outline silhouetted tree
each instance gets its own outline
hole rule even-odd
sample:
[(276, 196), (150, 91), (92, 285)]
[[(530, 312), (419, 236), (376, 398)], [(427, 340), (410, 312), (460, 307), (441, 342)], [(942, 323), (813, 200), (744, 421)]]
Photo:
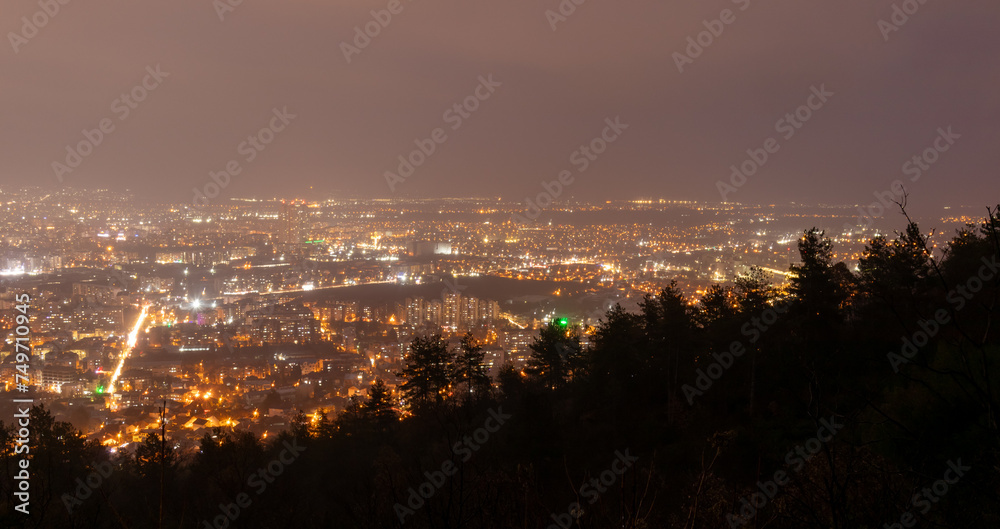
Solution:
[(465, 385), (467, 394), (470, 398), (476, 394), (489, 390), (491, 383), (487, 367), (484, 362), (485, 354), (480, 346), (476, 341), (471, 332), (467, 332), (462, 340), (459, 351), (452, 366), (452, 377), (456, 385)]
[(291, 419), (290, 424), (290, 431), (294, 437), (304, 439), (311, 437), (311, 421), (309, 416), (305, 414), (302, 410), (298, 410)]
[(513, 398), (521, 393), (524, 388), (524, 382), (521, 373), (515, 369), (514, 365), (508, 362), (500, 366), (498, 371), (497, 378), (499, 385), (500, 393), (507, 398)]
[(798, 243), (801, 264), (791, 266), (790, 270), (795, 274), (791, 278), (791, 291), (805, 315), (814, 316), (819, 320), (832, 321), (839, 319), (838, 313), (841, 303), (848, 297), (833, 269), (832, 258), (832, 241), (824, 236), (824, 232), (813, 228), (806, 231)]
[(408, 403), (419, 405), (431, 402), (439, 403), (443, 401), (445, 394), (451, 383), (450, 372), (453, 356), (449, 350), (446, 343), (439, 334), (427, 338), (415, 337), (411, 343), (409, 353), (405, 356), (406, 368), (398, 375), (406, 381), (399, 387)]
[(653, 376), (666, 383), (666, 395), (672, 395), (680, 388), (679, 379), (683, 363), (685, 368), (691, 366), (695, 355), (699, 331), (696, 322), (694, 307), (688, 301), (678, 287), (676, 281), (671, 281), (670, 285), (659, 292), (656, 296), (646, 295), (640, 304), (641, 314), (644, 320), (644, 328), (649, 344), (647, 366)]
[(141, 443), (136, 447), (133, 459), (136, 468), (140, 475), (149, 478), (160, 476), (161, 454), (165, 467), (171, 467), (176, 461), (176, 455), (169, 445), (163, 447), (160, 436), (154, 433), (147, 433)]
[(397, 418), (397, 414), (394, 408), (396, 404), (389, 390), (382, 379), (377, 379), (370, 385), (367, 401), (363, 404), (362, 409), (367, 419), (371, 421), (381, 429), (383, 429), (394, 423)]
[(778, 290), (771, 284), (772, 274), (765, 272), (761, 267), (753, 266), (746, 274), (738, 275), (735, 280), (735, 287), (736, 303), (744, 316), (759, 314), (775, 300), (779, 294)]
[(736, 316), (739, 307), (734, 289), (729, 286), (716, 285), (711, 286), (698, 303), (696, 317), (699, 323), (706, 328), (710, 328), (719, 323), (729, 322)]
[(579, 328), (568, 328), (553, 321), (540, 329), (540, 333), (529, 347), (532, 352), (525, 369), (526, 373), (546, 386), (553, 389), (563, 386), (582, 366), (582, 350), (580, 342)]

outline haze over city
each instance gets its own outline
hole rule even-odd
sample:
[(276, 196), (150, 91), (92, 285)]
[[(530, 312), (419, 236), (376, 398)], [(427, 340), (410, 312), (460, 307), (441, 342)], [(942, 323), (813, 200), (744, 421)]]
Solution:
[[(996, 179), (983, 168), (998, 166), (996, 72), (990, 65), (998, 44), (998, 12), (988, 0), (922, 4), (898, 31), (884, 31), (877, 22), (891, 22), (893, 2), (696, 2), (668, 4), (643, 0), (622, 5), (593, 1), (580, 4), (569, 16), (550, 18), (561, 6), (522, 1), (455, 5), (407, 1), (359, 54), (344, 53), (381, 4), (305, 1), (287, 3), (249, 2), (222, 9), (219, 2), (107, 5), (66, 4), (33, 38), (0, 57), (6, 96), (0, 154), (5, 161), (0, 185), (29, 181), (40, 185), (127, 189), (144, 199), (186, 200), (237, 153), (237, 145), (266, 125), (274, 107), (299, 116), (225, 191), (223, 196), (292, 197), (310, 190), (326, 196), (500, 196), (514, 201), (537, 194), (539, 183), (568, 168), (570, 153), (599, 134), (604, 119), (618, 116), (629, 125), (627, 137), (613, 145), (566, 194), (581, 200), (661, 197), (678, 200), (722, 200), (715, 184), (769, 137), (782, 139), (775, 122), (805, 103), (814, 85), (836, 94), (729, 200), (751, 203), (860, 204), (904, 175), (900, 167), (932, 143), (939, 127), (953, 127), (962, 140), (918, 182), (907, 182), (915, 206), (973, 205), (978, 191), (998, 191)], [(449, 139), (408, 181), (391, 192), (383, 175), (436, 127), (445, 127)], [(115, 121), (115, 131), (60, 184), (51, 167), (105, 117)], [(443, 122), (442, 113), (474, 92), (479, 76), (491, 74), (502, 86), (454, 132)], [(111, 105), (156, 66), (169, 75), (122, 121)], [(680, 73), (676, 56), (727, 8), (735, 20)], [(30, 3), (8, 14), (6, 29), (20, 34), (38, 6)]]

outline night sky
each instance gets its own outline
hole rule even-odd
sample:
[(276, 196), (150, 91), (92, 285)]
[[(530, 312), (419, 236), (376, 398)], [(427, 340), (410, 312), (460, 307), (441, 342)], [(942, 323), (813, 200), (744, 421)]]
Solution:
[[(393, 197), (501, 196), (514, 201), (538, 194), (565, 169), (574, 178), (561, 197), (595, 200), (647, 197), (721, 201), (717, 183), (772, 138), (779, 149), (727, 199), (747, 203), (867, 203), (901, 179), (918, 207), (995, 203), (998, 198), (1000, 70), (1000, 5), (994, 0), (895, 1), (895, 5), (920, 8), (892, 29), (893, 1), (713, 0), (707, 1), (587, 0), (581, 5), (556, 0), (436, 1), (245, 0), (231, 9), (221, 0), (151, 2), (70, 0), (35, 33), (21, 20), (42, 10), (35, 1), (8, 2), (1, 17), (6, 43), (0, 54), (2, 113), (0, 186), (32, 185), (127, 189), (144, 198), (186, 202), (232, 159), (239, 170), (220, 196)], [(413, 174), (390, 189), (384, 175), (439, 127), (446, 138)], [(59, 182), (52, 162), (67, 163), (67, 146), (76, 146), (103, 121), (114, 129)], [(605, 133), (606, 118), (629, 125), (584, 170), (573, 152)], [(814, 87), (832, 93), (790, 137), (778, 121), (808, 102)], [(929, 148), (949, 125), (954, 134), (926, 172), (903, 174), (904, 163)], [(397, 10), (365, 47), (352, 51), (357, 27), (376, 27), (371, 10)], [(707, 25), (721, 33), (679, 72), (678, 61)], [(490, 74), (497, 86), (480, 88), (475, 111), (460, 119), (445, 112), (470, 97)], [(262, 151), (241, 143), (272, 122), (282, 128)], [(145, 82), (154, 89), (136, 91), (147, 98), (132, 109), (119, 97)], [(273, 121), (275, 108), (296, 117)]]

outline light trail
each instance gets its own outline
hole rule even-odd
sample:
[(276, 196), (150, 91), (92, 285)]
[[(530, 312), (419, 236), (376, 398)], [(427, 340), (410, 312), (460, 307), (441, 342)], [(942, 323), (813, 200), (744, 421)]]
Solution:
[(795, 274), (788, 271), (784, 271), (777, 269), (769, 267), (759, 267), (763, 270), (769, 272), (773, 274), (780, 275), (786, 277), (793, 277)]
[(526, 329), (527, 325), (523, 325), (517, 322), (512, 314), (505, 313), (501, 313), (501, 318), (507, 319), (507, 321), (521, 329)]
[(115, 383), (121, 374), (125, 361), (137, 343), (138, 334), (147, 315), (148, 305), (144, 305), (136, 322), (132, 330), (128, 336), (126, 346), (122, 353), (120, 361), (109, 383), (107, 393), (113, 395)]
[(375, 281), (346, 285), (335, 285), (319, 287), (315, 287), (311, 290), (303, 289), (296, 289), (273, 291), (262, 291), (256, 290), (252, 291), (232, 292), (224, 292), (220, 294), (223, 296), (234, 296), (241, 295), (258, 294), (262, 296), (267, 295), (278, 295), (292, 293), (314, 292), (331, 289), (380, 284), (395, 284), (395, 281), (387, 280), (385, 281)]

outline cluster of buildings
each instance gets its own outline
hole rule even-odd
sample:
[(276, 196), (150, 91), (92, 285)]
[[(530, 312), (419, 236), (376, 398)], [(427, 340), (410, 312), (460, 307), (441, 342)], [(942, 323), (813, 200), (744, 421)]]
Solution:
[[(216, 428), (247, 428), (264, 435), (286, 426), (298, 409), (318, 418), (323, 411), (336, 413), (378, 377), (394, 388), (413, 337), (440, 333), (454, 349), (468, 331), (482, 344), (491, 371), (507, 363), (523, 369), (539, 327), (558, 315), (570, 315), (574, 324), (593, 325), (609, 307), (658, 291), (673, 281), (691, 297), (756, 265), (774, 273), (778, 283), (797, 256), (796, 242), (804, 227), (843, 226), (855, 219), (853, 208), (768, 207), (645, 200), (592, 204), (556, 203), (529, 225), (512, 221), (521, 204), (494, 199), (285, 201), (241, 199), (194, 209), (184, 205), (140, 204), (130, 196), (104, 190), (43, 192), (30, 190), (3, 190), (4, 223), (0, 225), (0, 330), (7, 338), (0, 350), (0, 381), (6, 391), (14, 391), (17, 370), (14, 361), (15, 294), (31, 294), (32, 391), (61, 417), (115, 449), (134, 443), (159, 425), (159, 409), (166, 403), (171, 438), (188, 447)], [(878, 228), (832, 229), (838, 258), (853, 264)], [(469, 293), (456, 277), (504, 281), (489, 294)], [(589, 309), (579, 308), (582, 299), (593, 301)], [(512, 292), (514, 285), (527, 285), (524, 292)]]
[(474, 297), (465, 297), (458, 293), (447, 293), (440, 299), (426, 300), (422, 298), (405, 298), (405, 309), (402, 313), (404, 322), (411, 325), (418, 326), (441, 327), (456, 332), (461, 329), (470, 329), (481, 326), (487, 326), (500, 319), (500, 310), (499, 303), (494, 300), (481, 300)]

